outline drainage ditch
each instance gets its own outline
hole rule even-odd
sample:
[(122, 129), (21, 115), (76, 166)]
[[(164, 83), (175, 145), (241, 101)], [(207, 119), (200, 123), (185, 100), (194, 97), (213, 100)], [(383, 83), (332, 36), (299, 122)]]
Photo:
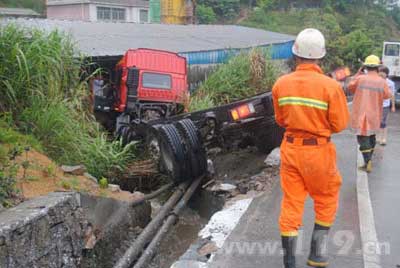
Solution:
[[(148, 267), (151, 268), (170, 268), (172, 264), (178, 260), (199, 238), (198, 233), (208, 222), (213, 214), (223, 209), (226, 202), (232, 199), (239, 198), (246, 198), (246, 196), (254, 196), (271, 188), (273, 183), (277, 176), (277, 164), (276, 155), (272, 154), (271, 157), (276, 159), (266, 165), (265, 160), (266, 156), (251, 147), (234, 153), (225, 154), (218, 152), (212, 157), (215, 172), (210, 181), (204, 182), (200, 188), (191, 200), (188, 207), (184, 209), (178, 222), (171, 230), (159, 246), (159, 252)], [(159, 199), (152, 201), (153, 213), (155, 213), (163, 201)]]

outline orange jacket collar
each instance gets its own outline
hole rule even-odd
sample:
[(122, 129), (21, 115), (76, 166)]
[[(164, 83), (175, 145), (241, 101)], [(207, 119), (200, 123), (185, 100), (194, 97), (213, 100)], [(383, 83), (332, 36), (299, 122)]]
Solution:
[(317, 72), (322, 74), (323, 72), (321, 68), (316, 64), (304, 63), (306, 64), (301, 64), (297, 66), (296, 71), (312, 71)]

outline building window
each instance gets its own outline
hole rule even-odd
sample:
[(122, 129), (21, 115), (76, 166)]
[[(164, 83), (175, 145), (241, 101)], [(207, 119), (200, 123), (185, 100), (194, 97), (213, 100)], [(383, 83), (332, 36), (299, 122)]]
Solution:
[(122, 8), (99, 7), (98, 7), (97, 8), (97, 19), (103, 21), (126, 21), (126, 10)]
[(140, 23), (147, 23), (148, 21), (148, 10), (144, 9), (140, 9)]

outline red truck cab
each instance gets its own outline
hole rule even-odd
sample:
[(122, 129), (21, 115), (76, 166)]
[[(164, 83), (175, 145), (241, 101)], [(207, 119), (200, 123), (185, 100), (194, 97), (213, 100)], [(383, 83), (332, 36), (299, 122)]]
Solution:
[(116, 88), (118, 98), (115, 100), (114, 109), (119, 112), (124, 112), (132, 107), (134, 103), (140, 102), (145, 103), (165, 103), (183, 105), (188, 94), (187, 75), (186, 59), (174, 53), (164, 51), (149, 49), (129, 49), (117, 65), (116, 68), (117, 79)]
[(96, 117), (107, 129), (114, 130), (118, 132), (125, 131), (126, 124), (146, 122), (153, 119), (166, 118), (170, 116), (179, 114), (183, 112), (189, 96), (187, 80), (187, 72), (186, 59), (173, 52), (142, 48), (128, 50), (113, 69), (108, 69), (108, 78), (96, 78), (92, 80), (91, 87), (94, 101), (93, 106)]

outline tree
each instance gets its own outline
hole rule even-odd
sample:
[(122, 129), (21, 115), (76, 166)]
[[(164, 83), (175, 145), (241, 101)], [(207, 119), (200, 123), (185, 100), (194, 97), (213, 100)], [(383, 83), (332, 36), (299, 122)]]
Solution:
[(234, 18), (239, 14), (240, 4), (240, 0), (199, 0), (197, 5), (204, 5), (212, 8), (216, 15), (226, 20), (228, 20)]
[(342, 48), (338, 51), (342, 59), (349, 64), (354, 71), (360, 65), (359, 61), (364, 59), (367, 56), (371, 54), (375, 51), (375, 47), (373, 42), (369, 36), (365, 32), (361, 30), (355, 30), (346, 35), (341, 38), (339, 43), (337, 44)]
[(198, 5), (196, 8), (196, 17), (198, 21), (198, 23), (203, 24), (212, 24), (216, 22), (218, 20), (214, 11), (211, 7), (203, 5)]

